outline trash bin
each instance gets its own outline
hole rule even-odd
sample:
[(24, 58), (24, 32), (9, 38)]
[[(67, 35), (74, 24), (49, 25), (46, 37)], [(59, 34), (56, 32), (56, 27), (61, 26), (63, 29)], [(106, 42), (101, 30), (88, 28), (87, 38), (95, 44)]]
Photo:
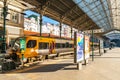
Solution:
[(108, 49), (111, 50), (111, 47)]
[(104, 50), (104, 54), (105, 53), (108, 51)]

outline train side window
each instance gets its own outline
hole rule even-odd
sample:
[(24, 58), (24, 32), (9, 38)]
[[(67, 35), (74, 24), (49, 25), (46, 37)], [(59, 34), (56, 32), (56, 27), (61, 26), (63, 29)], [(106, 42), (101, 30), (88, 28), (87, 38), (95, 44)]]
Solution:
[(48, 49), (48, 43), (46, 43), (40, 42), (39, 45), (39, 49)]
[(36, 45), (36, 40), (29, 40), (27, 44), (27, 48), (34, 48)]
[(57, 48), (59, 48), (59, 43), (56, 43), (55, 46)]
[(66, 42), (66, 48), (69, 48), (69, 42)]
[(73, 46), (73, 44), (69, 44), (69, 48), (72, 48)]
[(62, 44), (62, 48), (65, 48), (67, 46), (64, 44)]
[(43, 43), (43, 49), (48, 49), (48, 43)]
[(39, 49), (42, 49), (43, 43), (39, 43)]
[(57, 48), (61, 48), (61, 44), (60, 43), (56, 43), (55, 47)]
[(59, 44), (59, 48), (62, 48), (62, 44), (60, 42)]

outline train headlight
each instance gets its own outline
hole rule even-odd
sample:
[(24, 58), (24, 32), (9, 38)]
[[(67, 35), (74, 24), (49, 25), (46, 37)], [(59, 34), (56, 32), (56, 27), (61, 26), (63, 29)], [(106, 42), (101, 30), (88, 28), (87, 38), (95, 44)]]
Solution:
[(38, 53), (40, 52), (36, 49), (35, 52)]
[(34, 49), (31, 49), (31, 52), (34, 52)]

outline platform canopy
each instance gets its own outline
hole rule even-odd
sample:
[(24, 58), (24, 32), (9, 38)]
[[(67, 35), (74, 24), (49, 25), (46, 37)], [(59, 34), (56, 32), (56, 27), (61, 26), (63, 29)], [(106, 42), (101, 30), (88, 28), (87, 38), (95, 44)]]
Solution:
[(71, 26), (79, 29), (82, 30), (97, 28), (104, 28), (105, 30), (105, 31), (116, 28), (116, 26), (119, 24), (115, 23), (116, 18), (112, 18), (114, 17), (114, 13), (115, 14), (119, 15), (118, 14), (116, 9), (116, 13), (113, 8), (116, 8), (115, 3), (112, 2), (115, 1), (120, 1), (118, 0), (23, 0), (23, 1), (28, 3), (36, 7), (31, 9), (32, 10), (39, 13), (54, 19), (60, 22), (62, 22)]
[(111, 16), (113, 21), (113, 25), (115, 29), (119, 29), (120, 31), (120, 0), (108, 0), (111, 2), (109, 4), (111, 5), (111, 9), (110, 9), (112, 13), (112, 15)]
[(104, 35), (103, 33), (107, 33), (115, 30), (116, 29), (120, 30), (120, 22), (119, 24), (120, 18), (120, 0), (12, 0), (18, 2), (25, 6), (32, 5), (29, 9), (41, 14), (42, 15), (49, 17), (62, 23), (66, 24), (79, 30), (83, 30), (100, 29), (100, 28), (105, 29), (103, 30), (106, 31), (101, 34)]
[(111, 12), (109, 10), (110, 7), (107, 1), (108, 0), (73, 0), (88, 16), (101, 28), (103, 28), (105, 32), (106, 31), (112, 29), (113, 25), (112, 24), (112, 20), (110, 16), (111, 16)]
[(109, 10), (111, 13), (111, 19), (113, 24), (112, 29), (106, 32), (105, 33), (104, 35), (110, 39), (112, 40), (113, 39), (120, 39), (120, 21), (119, 23), (120, 19), (120, 0), (108, 0), (109, 2), (110, 7)]
[(101, 28), (104, 29), (104, 32), (100, 34), (101, 33), (96, 34), (100, 36), (105, 36), (110, 39), (120, 39), (120, 31), (119, 33), (120, 27), (120, 21), (119, 23), (120, 19), (120, 0), (73, 0), (89, 17)]
[(31, 10), (32, 10), (43, 15), (51, 18), (58, 21), (68, 25), (75, 28), (79, 30), (83, 30), (94, 29), (98, 29), (100, 28), (99, 25), (96, 24), (77, 4), (72, 0), (23, 0), (23, 1), (32, 5), (36, 7), (35, 8), (31, 8)]
[(113, 21), (113, 25), (114, 29), (117, 29), (115, 30), (114, 30), (106, 34), (105, 35), (111, 39), (120, 39), (120, 0), (108, 0), (110, 1), (109, 5), (110, 3), (111, 8), (109, 9), (112, 13), (111, 17)]

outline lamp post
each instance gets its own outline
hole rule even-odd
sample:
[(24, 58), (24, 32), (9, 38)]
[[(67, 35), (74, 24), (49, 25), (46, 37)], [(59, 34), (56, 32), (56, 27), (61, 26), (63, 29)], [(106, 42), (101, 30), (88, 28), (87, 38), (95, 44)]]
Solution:
[(4, 0), (3, 5), (4, 5), (3, 10), (3, 31), (4, 29), (3, 34), (3, 39), (2, 48), (3, 46), (1, 53), (6, 53), (6, 37), (5, 39), (6, 31), (6, 19), (8, 8), (6, 4), (7, 4), (7, 0)]

